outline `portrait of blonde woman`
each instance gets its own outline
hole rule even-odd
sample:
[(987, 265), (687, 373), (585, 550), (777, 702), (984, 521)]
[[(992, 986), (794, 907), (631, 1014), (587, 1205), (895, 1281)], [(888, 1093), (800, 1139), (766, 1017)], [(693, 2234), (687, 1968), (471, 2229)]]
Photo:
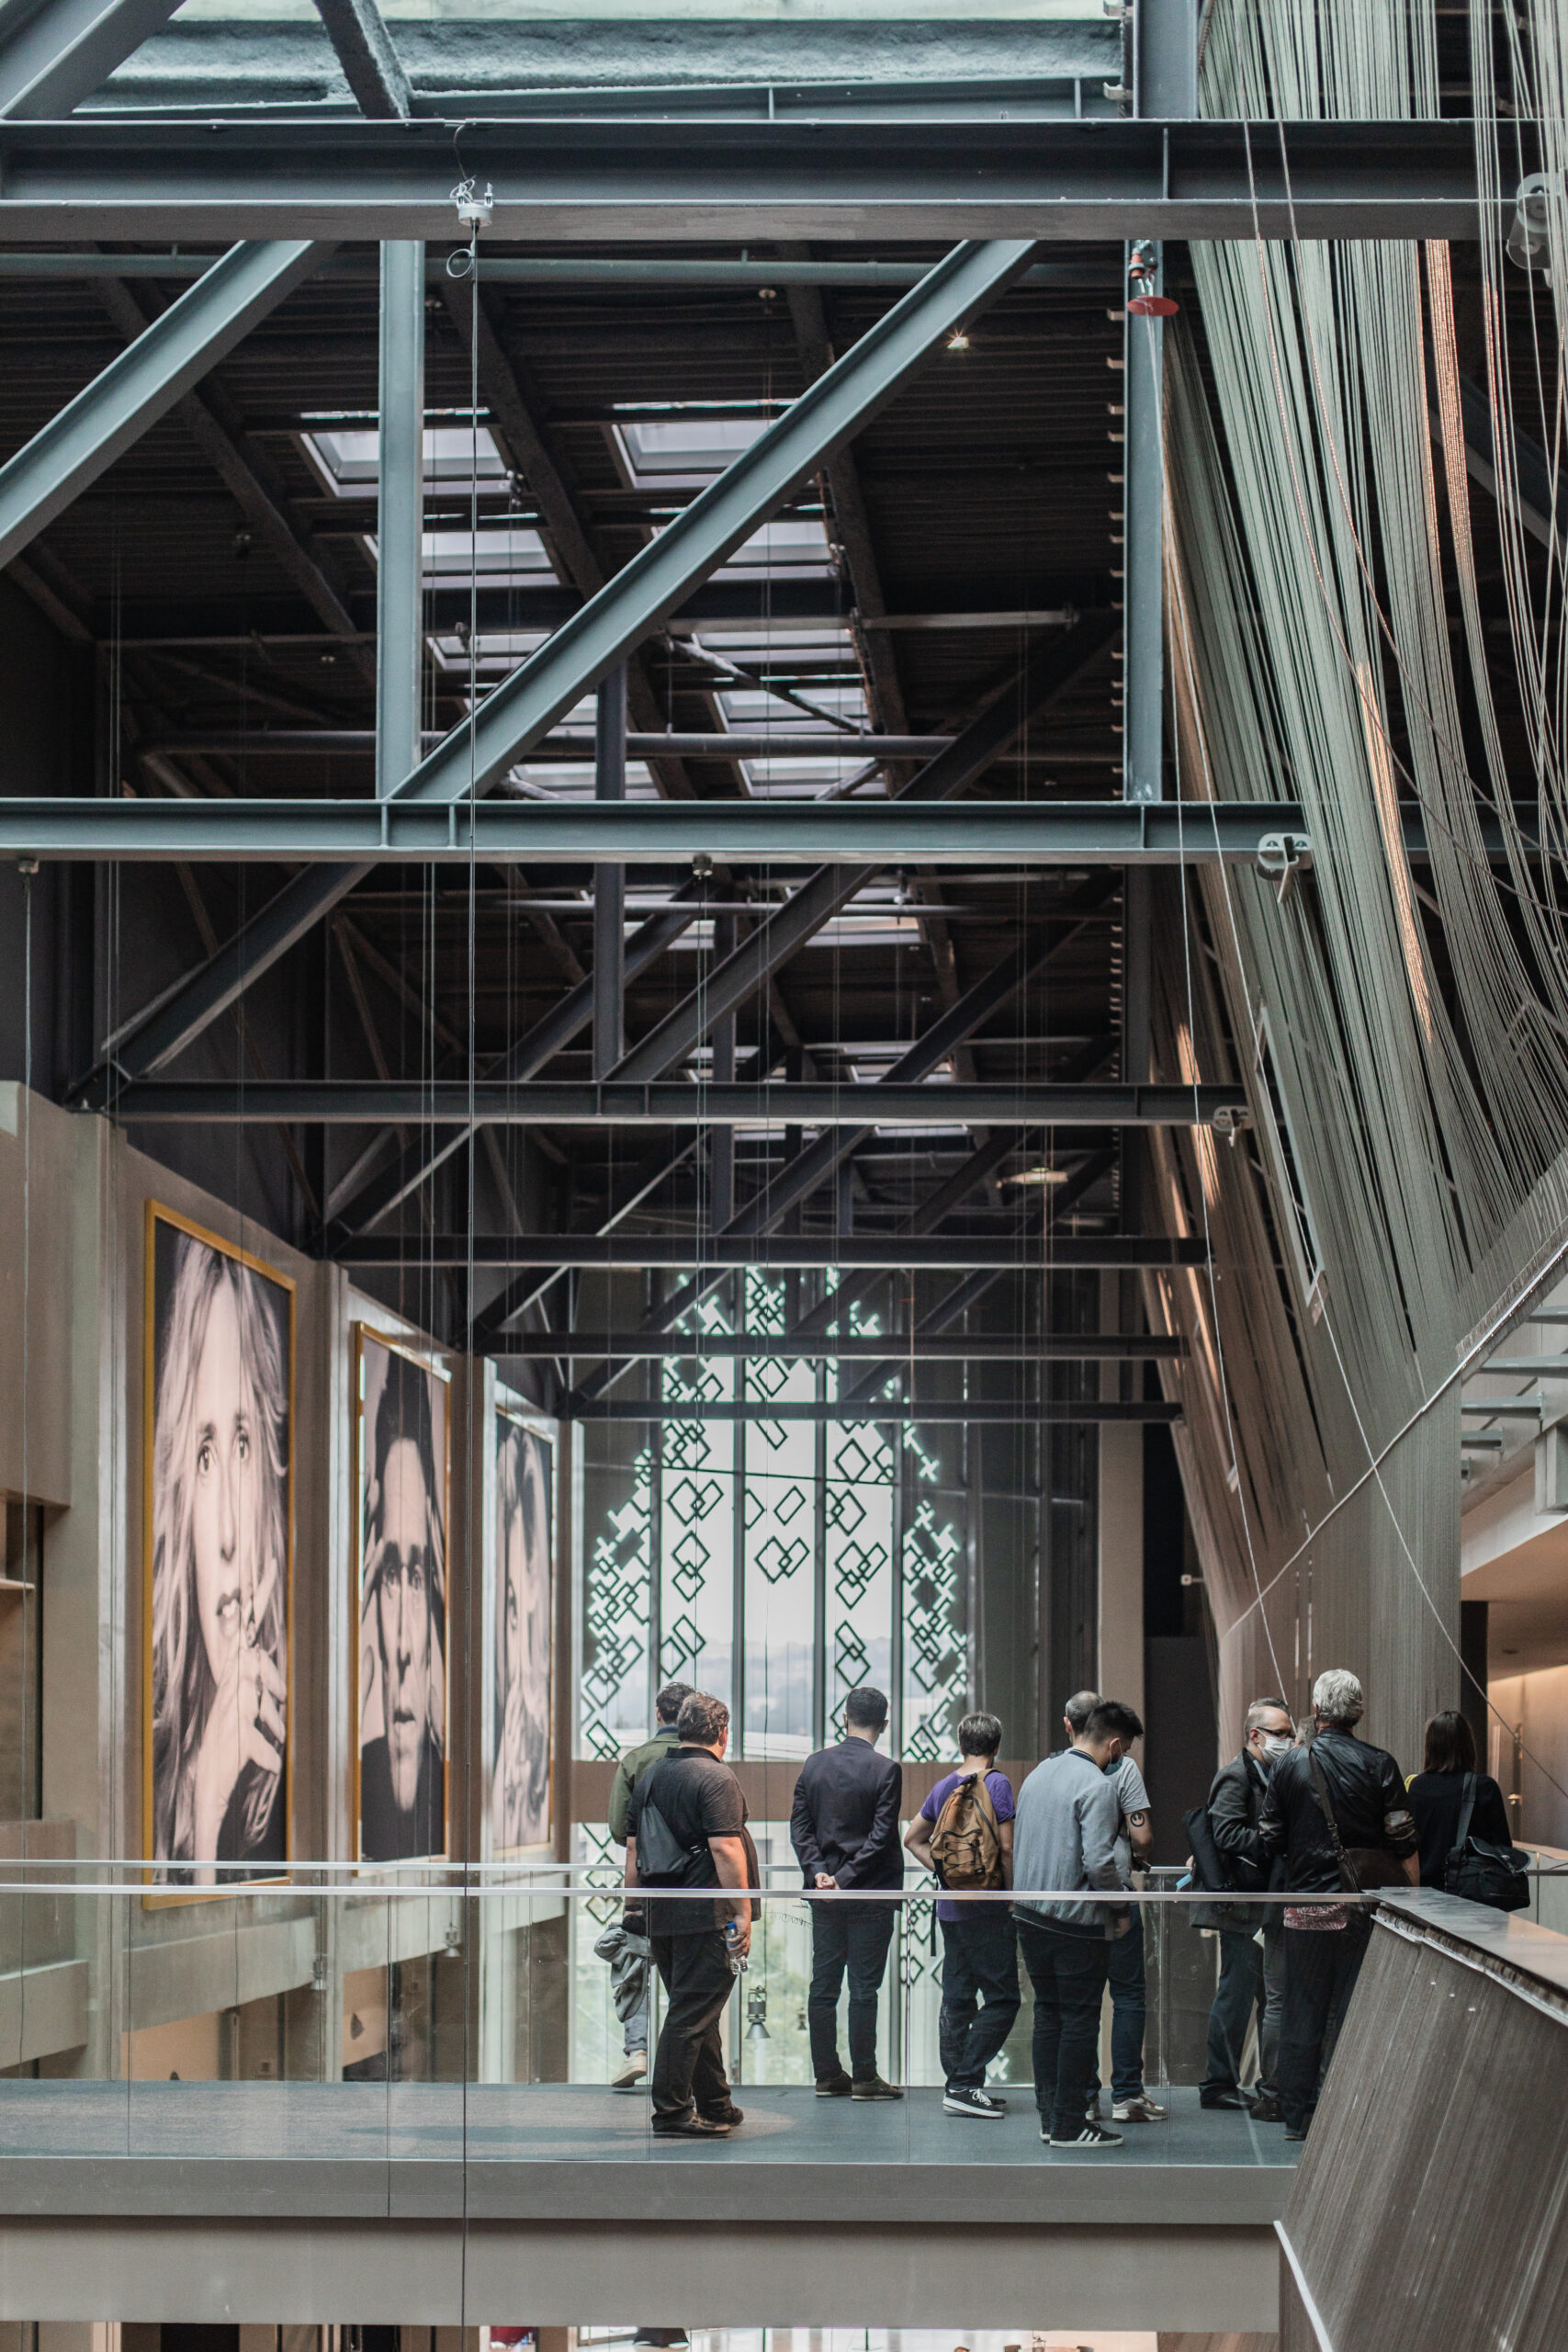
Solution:
[(275, 1874), (287, 1860), (293, 1285), (163, 1213), (150, 1212), (148, 1592), (150, 1630), (148, 1788), (152, 1853), (164, 1883), (214, 1887), (248, 1874), (235, 1864)]
[(358, 1710), (359, 1854), (367, 1861), (394, 1861), (442, 1855), (446, 1846), (446, 1679), (447, 1389), (440, 1373), (362, 1330), (360, 1334), (360, 1511)]
[(543, 1843), (549, 1835), (551, 1564), (551, 1451), (547, 1442), (503, 1412), (497, 1415), (495, 1611), (492, 1697), (492, 1846), (498, 1855)]

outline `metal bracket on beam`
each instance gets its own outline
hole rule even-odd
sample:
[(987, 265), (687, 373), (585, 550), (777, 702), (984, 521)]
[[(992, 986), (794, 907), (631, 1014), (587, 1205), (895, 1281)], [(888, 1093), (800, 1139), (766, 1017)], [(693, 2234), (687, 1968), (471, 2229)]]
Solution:
[(1298, 879), (1311, 869), (1313, 861), (1310, 839), (1303, 833), (1280, 831), (1265, 833), (1258, 842), (1257, 867), (1259, 876), (1275, 887), (1279, 903), (1282, 906), (1290, 896)]

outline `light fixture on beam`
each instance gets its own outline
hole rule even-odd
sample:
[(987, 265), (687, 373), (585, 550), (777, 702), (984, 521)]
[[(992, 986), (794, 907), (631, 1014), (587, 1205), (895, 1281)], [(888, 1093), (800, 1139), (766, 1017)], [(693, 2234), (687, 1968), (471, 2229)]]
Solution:
[(1067, 1181), (1067, 1170), (1043, 1165), (1040, 1165), (1006, 1175), (1001, 1181), (1011, 1184), (1050, 1187), (1060, 1185)]

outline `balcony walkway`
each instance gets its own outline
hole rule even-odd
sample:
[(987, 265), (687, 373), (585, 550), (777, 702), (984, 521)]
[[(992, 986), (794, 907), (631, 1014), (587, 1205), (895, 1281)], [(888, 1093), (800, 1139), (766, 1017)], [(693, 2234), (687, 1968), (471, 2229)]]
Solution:
[[(697, 2324), (1032, 2324), (1045, 2308), (1053, 2323), (1267, 2329), (1275, 2324), (1278, 2259), (1274, 2232), (1295, 2171), (1280, 2129), (1200, 2108), (1195, 2089), (1170, 2092), (1168, 2122), (1131, 2129), (1122, 2150), (1079, 2157), (1041, 2144), (1030, 2087), (1015, 2088), (1007, 2119), (984, 2125), (943, 2115), (937, 2088), (879, 2107), (817, 2100), (808, 2088), (738, 2087), (747, 2122), (724, 2144), (652, 2140), (646, 2098), (588, 2086), (20, 2081), (0, 2084), (0, 2318), (321, 2321), (351, 2309), (369, 2319), (448, 2324), (526, 2312), (540, 2324), (621, 2319)], [(813, 2251), (802, 2275), (802, 2225)]]

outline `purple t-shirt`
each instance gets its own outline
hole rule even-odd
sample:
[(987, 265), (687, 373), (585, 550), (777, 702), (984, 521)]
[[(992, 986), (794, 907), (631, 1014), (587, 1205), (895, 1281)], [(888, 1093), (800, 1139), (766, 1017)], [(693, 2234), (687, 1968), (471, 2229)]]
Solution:
[[(1016, 1809), (1012, 1788), (1005, 1775), (990, 1770), (986, 1774), (986, 1783), (998, 1824), (1014, 1819)], [(920, 1811), (921, 1817), (934, 1824), (964, 1776), (954, 1770), (931, 1790)], [(939, 1920), (953, 1922), (980, 1917), (984, 1909), (1002, 1907), (939, 1901), (937, 1907)]]

